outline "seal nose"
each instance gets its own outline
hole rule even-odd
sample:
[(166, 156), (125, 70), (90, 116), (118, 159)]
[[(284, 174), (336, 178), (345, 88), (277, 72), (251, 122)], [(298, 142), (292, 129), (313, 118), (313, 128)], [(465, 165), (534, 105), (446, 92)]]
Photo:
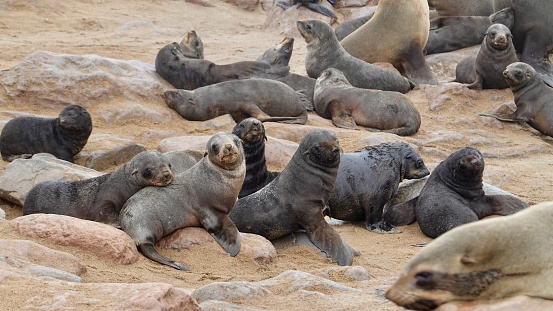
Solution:
[(166, 171), (163, 173), (163, 177), (164, 176), (166, 180), (170, 180), (172, 177), (172, 173), (168, 171)]
[(500, 43), (505, 43), (507, 42), (506, 37), (505, 35), (499, 35), (497, 39), (497, 42)]
[(228, 151), (232, 150), (232, 146), (233, 148), (232, 144), (228, 143), (226, 144), (225, 145), (225, 149)]
[(508, 76), (508, 70), (507, 69), (503, 71), (503, 76), (506, 77)]

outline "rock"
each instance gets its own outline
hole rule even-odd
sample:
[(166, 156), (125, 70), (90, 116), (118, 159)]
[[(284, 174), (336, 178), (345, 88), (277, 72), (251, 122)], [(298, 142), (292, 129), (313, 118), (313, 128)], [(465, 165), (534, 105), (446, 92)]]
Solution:
[(236, 123), (229, 114), (228, 114), (221, 116), (205, 121), (199, 123), (198, 126), (199, 128), (210, 129), (219, 130), (223, 128), (232, 125), (233, 127)]
[(164, 106), (155, 107), (157, 109), (150, 108), (140, 104), (130, 104), (98, 111), (99, 115), (103, 118), (105, 122), (109, 124), (114, 123), (119, 123), (139, 119), (146, 119), (158, 123), (169, 122), (172, 120), (171, 111)]
[(201, 303), (199, 305), (203, 311), (262, 311), (266, 309), (264, 309), (245, 307), (246, 306), (234, 304), (222, 301), (213, 300), (209, 300)]
[(190, 3), (196, 4), (199, 5), (206, 7), (216, 7), (216, 5), (211, 2), (207, 0), (185, 0), (185, 2)]
[(32, 277), (48, 277), (66, 281), (71, 282), (82, 282), (82, 278), (73, 274), (57, 269), (49, 267), (38, 265), (33, 264), (29, 262), (15, 259), (8, 257), (0, 256), (0, 269), (7, 269), (17, 274)]
[(6, 218), (6, 214), (4, 210), (1, 208), (0, 209), (0, 219), (4, 219)]
[(366, 6), (367, 8), (371, 8), (376, 11), (376, 6), (366, 5), (372, 0), (340, 0), (335, 4), (335, 8), (343, 8), (350, 7), (361, 8)]
[(107, 171), (123, 165), (130, 161), (134, 156), (147, 149), (143, 146), (137, 144), (134, 140), (122, 138), (116, 135), (110, 134), (92, 134), (88, 140), (84, 148), (77, 156), (75, 160), (77, 164), (99, 171)]
[(47, 214), (32, 214), (12, 219), (9, 223), (19, 234), (35, 238), (44, 238), (58, 245), (71, 246), (75, 246), (90, 252), (100, 257), (111, 259), (120, 264), (130, 264), (138, 261), (139, 255), (133, 240), (124, 232), (108, 225), (104, 224), (63, 215)]
[(482, 93), (475, 90), (468, 89), (465, 85), (455, 82), (450, 83), (445, 83), (437, 85), (420, 85), (419, 87), (424, 91), (428, 101), (430, 111), (437, 111), (441, 109), (444, 105), (447, 100), (451, 99), (452, 94), (458, 96), (458, 101), (461, 102), (464, 100), (469, 103), (474, 100), (481, 99)]
[[(366, 6), (362, 7), (344, 7), (340, 8), (340, 12), (341, 12), (344, 19), (341, 22), (347, 21), (367, 16), (373, 14), (376, 10), (376, 6)], [(336, 6), (337, 7), (343, 1), (339, 1)], [(357, 2), (357, 0), (353, 1), (351, 2)]]
[(359, 266), (332, 266), (324, 269), (319, 275), (327, 279), (337, 282), (362, 281), (367, 281), (370, 279), (370, 275), (368, 271), (365, 267)]
[(233, 4), (244, 10), (249, 11), (254, 11), (257, 7), (260, 1), (258, 0), (224, 0), (225, 2)]
[(456, 77), (455, 71), (457, 65), (460, 61), (466, 57), (471, 56), (476, 56), (480, 48), (480, 44), (474, 46), (450, 52), (444, 53), (434, 54), (426, 56), (426, 61), (430, 67), (432, 71), (436, 74), (439, 82), (445, 82), (454, 81)]
[(539, 298), (530, 297), (522, 295), (518, 296), (493, 300), (485, 300), (450, 302), (442, 305), (435, 309), (437, 311), (517, 311), (521, 310), (528, 311), (532, 311), (553, 310), (553, 301)]
[(402, 139), (399, 136), (394, 134), (381, 132), (382, 133), (376, 133), (370, 134), (367, 136), (363, 138), (358, 141), (358, 144), (365, 146), (371, 146), (380, 144), (385, 143), (395, 142)]

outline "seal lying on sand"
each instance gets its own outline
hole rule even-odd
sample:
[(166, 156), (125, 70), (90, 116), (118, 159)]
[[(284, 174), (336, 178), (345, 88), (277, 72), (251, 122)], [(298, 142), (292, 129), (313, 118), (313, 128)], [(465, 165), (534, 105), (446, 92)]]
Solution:
[(399, 135), (411, 135), (417, 132), (421, 123), (420, 113), (410, 100), (403, 94), (396, 92), (369, 90), (352, 86), (341, 71), (330, 67), (322, 72), (316, 83), (314, 99), (315, 103), (315, 111), (324, 118), (331, 119), (333, 124), (338, 127), (353, 129), (357, 128), (357, 125), (388, 132)]
[(9, 120), (4, 127), (0, 135), (0, 152), (4, 160), (8, 161), (12, 161), (17, 158), (30, 158), (33, 154), (40, 153), (49, 153), (60, 159), (73, 163), (75, 155), (79, 153), (85, 145), (92, 131), (92, 122), (90, 114), (83, 107), (76, 105), (71, 105), (64, 108), (57, 118), (20, 117)]
[(342, 154), (340, 161), (340, 166), (337, 177), (336, 184), (329, 201), (330, 217), (342, 220), (353, 221), (365, 221), (365, 225), (368, 230), (380, 233), (398, 232), (382, 218), (384, 208), (396, 194), (400, 182), (404, 179), (416, 179), (427, 176), (429, 172), (419, 154), (410, 146), (402, 142), (380, 144), (363, 148), (353, 153)]
[(312, 131), (303, 138), (297, 150), (284, 170), (270, 183), (259, 191), (238, 200), (229, 215), (240, 231), (261, 235), (270, 240), (279, 238), (299, 230), (304, 229), (313, 243), (340, 265), (351, 265), (353, 258), (353, 250), (341, 239), (339, 235), (324, 219), (323, 212), (334, 187), (340, 161), (340, 147), (335, 134), (323, 129)]
[(550, 228), (553, 221), (553, 203), (547, 202), (530, 207), (513, 215), (485, 220), (461, 226), (446, 233), (428, 244), (409, 262), (398, 279), (386, 293), (386, 298), (403, 307), (416, 310), (431, 310), (447, 302), (457, 300), (484, 300), (523, 295), (548, 299), (553, 299), (553, 265), (550, 245), (553, 238)]
[(118, 226), (119, 213), (126, 200), (141, 189), (148, 186), (166, 186), (171, 183), (173, 176), (169, 160), (162, 154), (156, 151), (143, 151), (135, 156), (126, 164), (113, 172), (93, 178), (79, 181), (48, 181), (42, 182), (33, 187), (26, 197), (23, 208), (23, 215), (39, 213), (66, 215)]
[(120, 214), (120, 220), (122, 228), (135, 242), (139, 251), (148, 258), (163, 264), (182, 270), (188, 270), (187, 267), (158, 253), (153, 246), (158, 240), (178, 229), (186, 227), (204, 227), (213, 237), (231, 256), (235, 256), (240, 250), (239, 232), (234, 224), (227, 215), (235, 203), (245, 176), (245, 164), (242, 147), (239, 139), (235, 135), (226, 133), (218, 133), (211, 137), (206, 146), (207, 155), (191, 168), (180, 174), (174, 176), (173, 182), (168, 187), (147, 187), (138, 192), (127, 201)]

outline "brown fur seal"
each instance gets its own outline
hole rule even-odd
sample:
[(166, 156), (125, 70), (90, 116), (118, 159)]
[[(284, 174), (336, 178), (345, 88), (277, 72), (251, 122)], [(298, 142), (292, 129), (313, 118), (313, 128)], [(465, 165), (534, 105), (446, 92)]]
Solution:
[(90, 114), (83, 107), (76, 105), (71, 105), (66, 107), (62, 110), (57, 118), (20, 117), (12, 119), (5, 124), (0, 135), (0, 152), (4, 160), (8, 161), (12, 161), (17, 158), (30, 158), (33, 154), (40, 153), (49, 153), (60, 159), (73, 163), (74, 161), (74, 156), (80, 152), (86, 143), (92, 131), (92, 122)]
[(229, 215), (240, 231), (261, 235), (270, 240), (277, 239), (301, 229), (305, 230), (310, 239), (318, 248), (324, 252), (340, 265), (351, 265), (353, 258), (353, 250), (341, 239), (339, 235), (324, 219), (323, 210), (327, 208), (327, 203), (334, 187), (340, 161), (340, 148), (337, 137), (329, 131), (320, 129), (311, 132), (302, 139), (297, 150), (284, 170), (270, 183), (259, 191), (238, 200)]
[(204, 157), (204, 153), (194, 150), (179, 150), (175, 151), (172, 151), (164, 153), (165, 156), (169, 161), (171, 165), (171, 169), (174, 175), (176, 175), (190, 168), (198, 162)]
[(412, 85), (408, 79), (395, 72), (375, 66), (352, 56), (340, 45), (330, 25), (318, 20), (297, 21), (297, 26), (299, 31), (304, 38), (307, 44), (307, 52), (305, 60), (306, 71), (309, 77), (316, 78), (327, 68), (335, 68), (343, 72), (352, 85), (361, 88), (375, 89), (405, 93), (411, 89)]
[(417, 310), (431, 310), (446, 302), (458, 300), (484, 300), (523, 295), (548, 299), (553, 299), (553, 263), (550, 245), (552, 240), (551, 227), (553, 220), (553, 203), (547, 202), (530, 207), (513, 215), (485, 220), (461, 226), (446, 233), (428, 244), (409, 262), (398, 279), (386, 293), (386, 298), (405, 308)]
[(155, 64), (156, 72), (164, 79), (178, 89), (193, 90), (200, 87), (230, 80), (249, 78), (263, 73), (269, 68), (268, 64), (261, 62), (247, 61), (237, 62), (225, 65), (218, 65), (203, 59), (193, 59), (186, 57), (183, 53), (181, 46), (178, 43), (174, 42), (160, 49), (156, 57)]
[(26, 197), (23, 208), (23, 215), (42, 213), (66, 215), (118, 226), (119, 213), (126, 200), (141, 189), (148, 186), (165, 186), (171, 183), (173, 176), (169, 160), (162, 154), (156, 151), (143, 151), (132, 158), (127, 164), (113, 172), (93, 178), (79, 181), (48, 181), (40, 183), (33, 187)]
[(184, 56), (189, 58), (196, 59), (204, 59), (204, 51), (202, 39), (197, 35), (196, 31), (193, 30), (186, 33), (183, 38), (179, 44), (182, 52)]
[(492, 0), (466, 0), (462, 1), (454, 0), (428, 0), (428, 4), (432, 7), (437, 11), (439, 16), (488, 16), (494, 13), (494, 5)]
[(374, 11), (373, 13), (357, 18), (345, 21), (336, 27), (334, 31), (337, 39), (340, 41), (360, 27), (364, 24), (374, 16)]
[(399, 232), (382, 219), (384, 207), (390, 204), (390, 200), (394, 198), (400, 182), (404, 179), (416, 179), (427, 176), (429, 172), (419, 154), (410, 146), (402, 142), (392, 142), (366, 147), (355, 152), (341, 155), (340, 164), (335, 187), (329, 200), (330, 216), (337, 219), (349, 221), (364, 221), (367, 229), (379, 233)]
[(484, 38), (477, 56), (470, 56), (459, 62), (456, 68), (456, 77), (455, 82), (465, 83), (469, 89), (501, 89), (509, 87), (503, 76), (503, 72), (508, 65), (518, 60), (512, 41), (512, 36), (508, 27), (501, 24), (493, 24), (488, 29)]
[[(319, 0), (277, 0), (274, 6), (278, 6), (285, 10), (286, 10), (294, 6), (297, 8), (303, 6), (315, 12), (319, 13), (323, 15), (331, 18), (330, 24), (333, 24), (337, 19), (337, 15), (333, 12), (332, 8), (328, 8), (320, 4), (319, 5)], [(326, 0), (332, 5), (336, 4), (339, 0)]]
[(370, 63), (379, 62), (388, 62), (415, 83), (437, 84), (437, 79), (427, 63), (423, 51), (429, 35), (429, 8), (426, 0), (399, 1), (395, 0), (381, 0), (372, 18), (340, 42), (344, 49), (353, 56)]
[(315, 99), (315, 111), (324, 118), (331, 119), (334, 125), (343, 128), (356, 129), (357, 125), (388, 132), (399, 135), (411, 135), (417, 132), (421, 123), (420, 113), (410, 100), (403, 94), (396, 92), (372, 90), (353, 87), (342, 73), (338, 69), (330, 68), (322, 72), (316, 83), (314, 101)]
[(226, 133), (218, 133), (211, 137), (206, 146), (207, 155), (191, 168), (182, 173), (175, 175), (172, 183), (165, 187), (147, 187), (138, 192), (127, 201), (122, 210), (120, 216), (121, 227), (135, 242), (139, 251), (149, 259), (181, 270), (188, 270), (187, 267), (160, 254), (155, 250), (154, 245), (158, 240), (178, 229), (186, 227), (204, 227), (213, 237), (231, 256), (235, 256), (240, 250), (239, 232), (234, 224), (227, 215), (235, 203), (245, 176), (245, 165), (242, 147), (239, 139), (235, 135)]
[(169, 90), (164, 93), (165, 100), (168, 106), (176, 111), (184, 118), (191, 121), (205, 121), (229, 113), (237, 123), (250, 116), (265, 121), (281, 121), (289, 123), (305, 124), (307, 120), (307, 113), (306, 106), (311, 106), (303, 93), (295, 91), (284, 83), (268, 79), (252, 78), (248, 79), (228, 81), (199, 88), (193, 91), (181, 90)]

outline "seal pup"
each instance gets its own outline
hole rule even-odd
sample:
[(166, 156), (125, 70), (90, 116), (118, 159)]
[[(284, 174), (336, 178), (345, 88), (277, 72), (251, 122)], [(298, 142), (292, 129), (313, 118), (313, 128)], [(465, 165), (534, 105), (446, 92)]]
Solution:
[(171, 165), (171, 169), (174, 175), (181, 173), (190, 168), (202, 159), (205, 153), (199, 151), (193, 150), (175, 150), (177, 151), (172, 151), (164, 153)]
[(318, 20), (297, 21), (297, 27), (307, 44), (307, 52), (305, 60), (306, 69), (308, 76), (316, 79), (326, 68), (335, 68), (343, 72), (352, 85), (361, 88), (375, 89), (405, 93), (409, 91), (413, 86), (410, 81), (398, 73), (375, 66), (352, 56), (340, 45), (330, 25)]
[(188, 271), (187, 267), (160, 254), (154, 249), (154, 244), (163, 237), (179, 229), (187, 227), (204, 227), (221, 246), (233, 257), (240, 251), (239, 231), (227, 215), (233, 207), (245, 176), (245, 163), (241, 142), (234, 134), (226, 133), (217, 133), (209, 139), (206, 145), (206, 156), (191, 168), (182, 173), (175, 175), (172, 183), (165, 187), (148, 187), (139, 191), (128, 200), (121, 211), (120, 217), (121, 227), (135, 242), (139, 251), (146, 257), (152, 260), (177, 269)]
[(457, 300), (484, 300), (523, 295), (553, 300), (553, 265), (550, 245), (553, 238), (550, 227), (553, 220), (553, 204), (548, 202), (532, 206), (513, 215), (485, 220), (460, 226), (432, 241), (418, 252), (404, 269), (399, 278), (387, 291), (386, 298), (403, 307), (416, 310), (431, 310), (447, 302)]
[(400, 233), (382, 218), (384, 208), (389, 205), (397, 193), (400, 182), (404, 179), (418, 179), (430, 174), (419, 154), (405, 142), (394, 142), (365, 147), (352, 153), (341, 154), (340, 165), (335, 186), (328, 203), (330, 211), (329, 217), (349, 221), (365, 221), (365, 225), (368, 230), (379, 233)]
[(143, 151), (133, 157), (130, 161), (120, 168), (110, 173), (93, 178), (79, 181), (45, 181), (34, 186), (25, 198), (23, 209), (23, 215), (39, 213), (66, 215), (82, 219), (105, 223), (117, 227), (119, 223), (119, 212), (127, 199), (144, 187), (151, 186), (163, 187), (171, 183), (173, 178), (170, 162), (164, 155), (156, 151)]
[(276, 172), (269, 172), (267, 169), (265, 157), (265, 142), (267, 138), (265, 134), (265, 129), (261, 121), (254, 118), (248, 118), (243, 120), (233, 128), (232, 133), (239, 137), (242, 141), (244, 151), (246, 166), (246, 175), (241, 189), (238, 198), (241, 198), (257, 191), (262, 188), (275, 178), (279, 174)]
[(92, 131), (92, 120), (90, 115), (86, 109), (77, 105), (69, 105), (62, 110), (57, 118), (21, 117), (12, 119), (5, 124), (0, 135), (0, 151), (2, 158), (6, 161), (12, 161), (18, 158), (30, 158), (33, 154), (40, 153), (49, 153), (60, 159), (73, 163), (75, 155), (79, 153), (85, 145)]
[(203, 43), (201, 39), (197, 34), (195, 30), (193, 30), (186, 33), (183, 38), (179, 44), (182, 52), (184, 56), (189, 58), (196, 59), (204, 59), (204, 50)]
[(456, 67), (456, 77), (455, 82), (465, 83), (469, 89), (501, 89), (509, 87), (509, 85), (504, 78), (502, 73), (508, 65), (518, 60), (514, 46), (512, 42), (512, 36), (508, 27), (502, 24), (493, 24), (488, 29), (477, 55), (465, 58), (458, 63)]
[(340, 265), (352, 265), (354, 251), (344, 242), (336, 231), (325, 221), (323, 212), (327, 207), (328, 200), (334, 187), (340, 161), (340, 148), (338, 140), (335, 134), (326, 130), (321, 129), (310, 132), (303, 138), (297, 150), (284, 170), (271, 182), (259, 191), (238, 200), (229, 215), (240, 231), (261, 235), (270, 240), (277, 239), (294, 232), (303, 229), (314, 244)]
[(429, 35), (429, 8), (427, 0), (412, 0), (408, 1), (386, 0), (380, 0), (373, 17), (363, 25), (340, 41), (344, 49), (351, 55), (369, 63), (380, 62), (388, 62), (416, 84), (437, 84), (437, 78), (426, 61), (423, 51)]
[(356, 129), (357, 125), (388, 132), (398, 135), (411, 135), (417, 132), (421, 123), (421, 117), (419, 112), (412, 102), (404, 95), (398, 92), (382, 91), (359, 88), (352, 86), (341, 71), (330, 67), (322, 72), (316, 83), (314, 96), (315, 104), (315, 111), (324, 118), (331, 119), (333, 124), (338, 127), (350, 129)]
[(204, 86), (193, 91), (181, 90), (169, 90), (164, 92), (165, 101), (168, 106), (176, 111), (184, 118), (191, 121), (205, 121), (229, 113), (237, 123), (248, 117), (254, 117), (263, 121), (280, 121), (288, 123), (305, 124), (307, 120), (307, 113), (306, 106), (310, 106), (308, 99), (302, 92), (295, 91), (284, 83), (278, 81), (267, 79), (252, 78), (222, 82), (214, 85)]

